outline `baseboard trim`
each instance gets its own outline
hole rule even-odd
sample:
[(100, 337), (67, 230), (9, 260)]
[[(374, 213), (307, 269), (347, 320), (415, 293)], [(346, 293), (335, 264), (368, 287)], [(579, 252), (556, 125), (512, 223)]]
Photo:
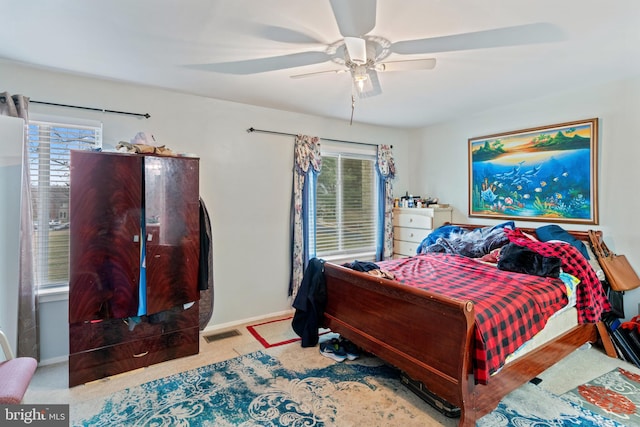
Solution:
[(68, 362), (68, 356), (66, 355), (64, 356), (60, 356), (41, 360), (38, 362), (38, 366), (44, 366), (56, 364), (66, 362)]
[(203, 334), (207, 334), (218, 331), (237, 327), (241, 325), (248, 324), (257, 323), (268, 320), (274, 318), (289, 316), (293, 315), (294, 310), (290, 309), (279, 312), (276, 312), (268, 314), (245, 319), (226, 323), (223, 324), (211, 325), (206, 326), (200, 333)]

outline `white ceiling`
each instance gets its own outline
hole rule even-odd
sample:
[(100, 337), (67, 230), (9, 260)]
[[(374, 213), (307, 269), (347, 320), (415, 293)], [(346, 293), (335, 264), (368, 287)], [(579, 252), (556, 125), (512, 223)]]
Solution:
[[(351, 114), (351, 82), (349, 73), (327, 74), (301, 79), (291, 79), (290, 75), (335, 69), (335, 64), (330, 61), (288, 69), (246, 74), (229, 74), (206, 69), (207, 64), (275, 57), (309, 51), (324, 52), (327, 46), (342, 39), (329, 0), (118, 0), (98, 1), (76, 0), (0, 0), (0, 58), (66, 72), (158, 87), (231, 101), (348, 120)], [(376, 25), (369, 34), (383, 37), (393, 42), (444, 36), (530, 24), (551, 24), (554, 41), (504, 47), (464, 49), (421, 55), (391, 55), (388, 59), (436, 58), (437, 66), (431, 70), (380, 73), (382, 95), (355, 101), (354, 121), (388, 126), (421, 127), (468, 112), (565, 90), (574, 90), (591, 85), (640, 74), (640, 0), (378, 0)]]

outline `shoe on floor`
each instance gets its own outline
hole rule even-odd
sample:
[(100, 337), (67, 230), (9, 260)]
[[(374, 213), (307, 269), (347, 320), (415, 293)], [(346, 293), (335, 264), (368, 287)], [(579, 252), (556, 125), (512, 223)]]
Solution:
[(344, 348), (347, 358), (352, 361), (360, 357), (360, 349), (352, 342), (346, 339), (342, 338), (340, 340), (340, 345)]
[(324, 356), (332, 359), (338, 362), (341, 362), (347, 359), (347, 354), (345, 350), (341, 345), (339, 340), (335, 338), (322, 342), (320, 345), (320, 353)]

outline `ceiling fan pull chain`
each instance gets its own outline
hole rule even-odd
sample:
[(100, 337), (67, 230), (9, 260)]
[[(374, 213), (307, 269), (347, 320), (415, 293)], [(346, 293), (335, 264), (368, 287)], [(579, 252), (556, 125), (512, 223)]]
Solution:
[(355, 97), (353, 94), (352, 96), (351, 111), (350, 126), (351, 126), (353, 122), (353, 118), (355, 106)]

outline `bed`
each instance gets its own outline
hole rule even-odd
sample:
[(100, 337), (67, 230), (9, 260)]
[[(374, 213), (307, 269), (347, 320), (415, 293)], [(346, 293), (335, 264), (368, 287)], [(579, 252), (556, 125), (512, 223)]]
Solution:
[[(460, 408), (460, 426), (474, 426), (476, 420), (493, 410), (504, 396), (554, 364), (587, 342), (593, 343), (598, 341), (602, 326), (599, 320), (602, 313), (609, 308), (598, 279), (595, 295), (585, 297), (598, 299), (582, 301), (583, 307), (568, 309), (578, 313), (561, 316), (543, 316), (542, 331), (533, 335), (539, 341), (536, 346), (527, 344), (517, 355), (503, 354), (498, 366), (488, 367), (486, 354), (477, 356), (485, 351), (478, 341), (482, 327), (476, 320), (485, 309), (480, 296), (467, 297), (442, 291), (443, 280), (447, 284), (455, 282), (455, 278), (443, 276), (433, 279), (433, 290), (428, 282), (419, 288), (406, 285), (406, 277), (392, 280), (327, 262), (323, 265), (327, 299), (322, 325), (332, 330), (402, 371), (444, 400)], [(509, 237), (512, 242), (527, 245), (521, 238), (535, 236), (535, 229), (517, 228), (517, 232)], [(558, 332), (547, 333), (556, 318), (573, 319)], [(488, 271), (482, 269), (477, 278), (470, 271), (457, 281), (473, 283)], [(588, 232), (568, 232), (576, 238), (588, 242)], [(391, 260), (379, 263), (381, 270), (405, 261)], [(434, 254), (438, 260), (460, 258), (458, 255)], [(464, 270), (465, 261), (462, 268), (455, 263), (453, 269)], [(411, 258), (428, 258), (429, 254)], [(460, 226), (469, 229), (482, 226)], [(584, 308), (585, 303), (597, 306)], [(513, 353), (505, 348), (501, 353)], [(492, 280), (503, 281), (496, 275)], [(548, 337), (540, 339), (545, 331)], [(590, 268), (589, 275), (596, 273)], [(536, 248), (535, 242), (529, 246)], [(563, 271), (566, 266), (563, 259)]]

